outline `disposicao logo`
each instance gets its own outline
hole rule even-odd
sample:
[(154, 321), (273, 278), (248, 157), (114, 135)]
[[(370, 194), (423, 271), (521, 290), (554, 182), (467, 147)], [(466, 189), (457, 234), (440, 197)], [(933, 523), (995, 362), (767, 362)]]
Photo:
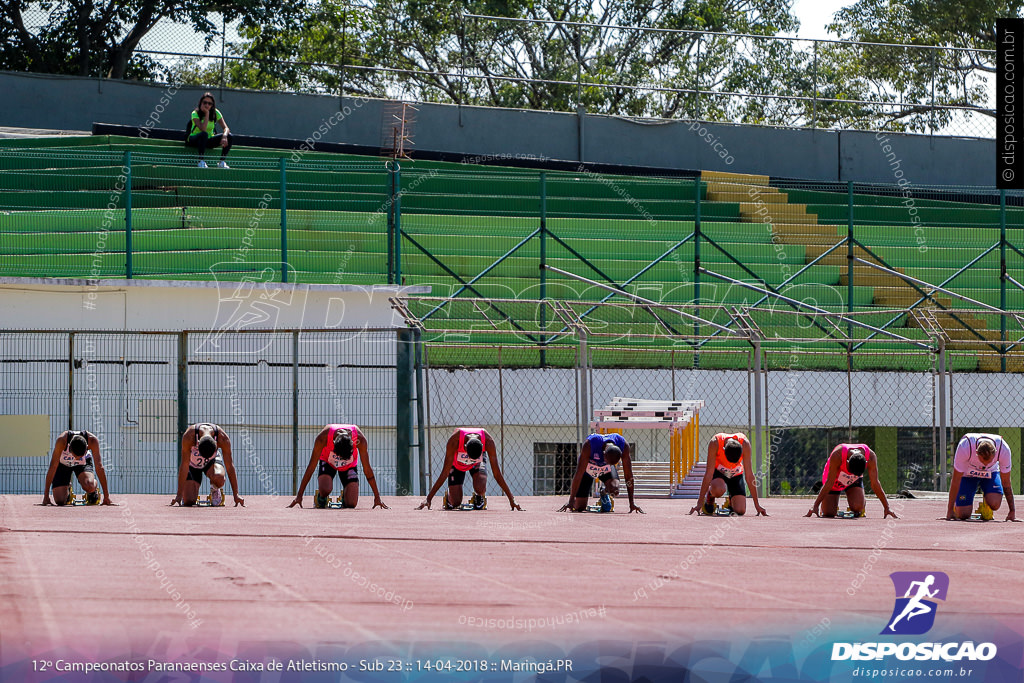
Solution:
[[(896, 598), (893, 612), (880, 635), (922, 635), (933, 627), (937, 610), (937, 600), (945, 601), (949, 587), (949, 576), (941, 572), (893, 572), (890, 577), (894, 585)], [(997, 653), (996, 644), (967, 642), (924, 642), (920, 643), (904, 642), (833, 643), (832, 661), (849, 660), (881, 660), (888, 656), (895, 656), (898, 660), (937, 661), (985, 661), (993, 659)]]
[(949, 586), (949, 576), (941, 572), (895, 572), (890, 575), (896, 592), (895, 607), (887, 625), (880, 634), (917, 635), (923, 634), (931, 629), (934, 624), (937, 608), (936, 600), (946, 600)]

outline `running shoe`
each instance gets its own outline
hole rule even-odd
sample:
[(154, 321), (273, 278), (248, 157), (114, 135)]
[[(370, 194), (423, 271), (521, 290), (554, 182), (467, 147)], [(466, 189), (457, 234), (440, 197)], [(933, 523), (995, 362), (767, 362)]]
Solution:
[(314, 495), (314, 508), (319, 509), (326, 509), (328, 505), (329, 497), (322, 495), (318, 490)]
[(714, 515), (716, 510), (715, 504), (713, 499), (707, 498), (703, 506), (703, 513), (706, 515)]
[(475, 492), (471, 498), (470, 502), (474, 510), (486, 510), (487, 504), (485, 496), (476, 493)]
[(600, 511), (603, 513), (612, 512), (614, 504), (612, 499), (610, 495), (606, 492), (602, 492), (600, 496)]
[(223, 161), (223, 160), (218, 163), (218, 167), (224, 169), (226, 169), (231, 168), (225, 163), (227, 162)]
[(96, 505), (100, 503), (100, 495), (98, 491), (94, 491), (87, 494), (86, 497), (86, 505)]
[(223, 492), (221, 488), (212, 488), (211, 490), (210, 497), (211, 505), (216, 507), (218, 506), (222, 506), (224, 501), (224, 497)]
[(208, 168), (207, 164), (204, 160), (200, 160), (197, 165), (198, 168)]
[(991, 521), (995, 517), (992, 508), (984, 500), (979, 503), (977, 510), (977, 513), (983, 521)]
[(448, 496), (448, 492), (446, 491), (443, 497), (443, 510), (453, 510), (454, 508), (449, 501)]

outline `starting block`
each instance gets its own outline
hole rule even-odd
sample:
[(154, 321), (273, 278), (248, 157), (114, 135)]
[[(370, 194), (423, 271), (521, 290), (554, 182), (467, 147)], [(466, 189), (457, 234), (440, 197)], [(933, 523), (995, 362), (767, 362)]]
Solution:
[(68, 501), (64, 505), (71, 506), (98, 505), (101, 503), (102, 499), (98, 491), (95, 492), (95, 498), (90, 501), (88, 494), (77, 494), (73, 491), (70, 491)]
[(225, 498), (222, 491), (221, 499), (219, 505), (214, 505), (212, 500), (212, 496), (208, 494), (205, 498), (198, 498), (194, 504), (194, 506), (201, 507), (223, 507), (225, 503)]
[(587, 512), (596, 513), (609, 513), (614, 511), (614, 498), (609, 497), (610, 509), (606, 510), (602, 510), (602, 506), (600, 503), (588, 505), (585, 509)]
[(862, 518), (866, 517), (866, 512), (856, 513), (851, 510), (852, 509), (847, 508), (847, 510), (837, 512), (836, 518), (847, 519)]
[(483, 503), (482, 507), (477, 507), (475, 502), (477, 499), (477, 494), (474, 493), (468, 502), (464, 502), (458, 506), (448, 506), (446, 493), (442, 501), (442, 509), (449, 511), (479, 511), (487, 509), (486, 498), (483, 498)]

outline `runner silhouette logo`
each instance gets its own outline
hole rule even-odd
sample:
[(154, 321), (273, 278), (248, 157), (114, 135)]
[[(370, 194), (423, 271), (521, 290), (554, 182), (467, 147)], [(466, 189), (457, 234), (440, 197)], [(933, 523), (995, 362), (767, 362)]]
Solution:
[(894, 572), (890, 576), (893, 582), (896, 596), (893, 612), (882, 634), (913, 635), (924, 634), (932, 628), (937, 610), (937, 600), (945, 600), (948, 592), (949, 578), (947, 574), (940, 572)]

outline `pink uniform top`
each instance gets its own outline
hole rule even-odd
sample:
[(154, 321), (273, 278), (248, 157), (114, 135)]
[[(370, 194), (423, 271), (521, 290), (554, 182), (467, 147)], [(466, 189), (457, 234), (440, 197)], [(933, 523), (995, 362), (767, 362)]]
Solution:
[[(321, 450), (320, 460), (326, 462), (339, 471), (354, 468), (358, 463), (358, 445), (360, 436), (357, 426), (349, 424), (328, 424), (327, 445)], [(344, 459), (333, 451), (335, 433), (340, 429), (347, 430), (351, 433), (352, 449), (350, 456), (346, 459)]]
[(453, 466), (456, 470), (465, 472), (470, 470), (482, 462), (484, 454), (484, 450), (481, 451), (480, 457), (475, 459), (470, 458), (465, 448), (466, 439), (471, 435), (479, 435), (482, 445), (486, 446), (486, 442), (488, 437), (487, 432), (482, 428), (460, 428), (458, 431), (459, 435), (459, 439), (453, 463)]
[[(999, 435), (976, 433), (968, 433), (959, 442), (955, 453), (953, 466), (955, 472), (960, 472), (963, 476), (981, 478), (992, 478), (996, 472), (1007, 473), (1011, 471), (1011, 450)], [(979, 459), (977, 453), (977, 441), (982, 438), (988, 438), (994, 442), (996, 455), (990, 464), (986, 466)]]
[[(861, 449), (865, 456), (866, 460), (870, 460), (874, 455), (873, 451), (865, 444), (860, 443), (856, 444), (844, 443), (836, 446), (832, 453), (841, 449), (840, 458), (840, 472), (831, 491), (842, 491), (862, 478), (863, 475), (855, 475), (849, 472), (848, 465), (849, 451), (852, 449)], [(831, 459), (831, 453), (829, 458), (826, 462), (822, 477), (822, 484), (826, 485), (829, 478), (829, 463)]]

